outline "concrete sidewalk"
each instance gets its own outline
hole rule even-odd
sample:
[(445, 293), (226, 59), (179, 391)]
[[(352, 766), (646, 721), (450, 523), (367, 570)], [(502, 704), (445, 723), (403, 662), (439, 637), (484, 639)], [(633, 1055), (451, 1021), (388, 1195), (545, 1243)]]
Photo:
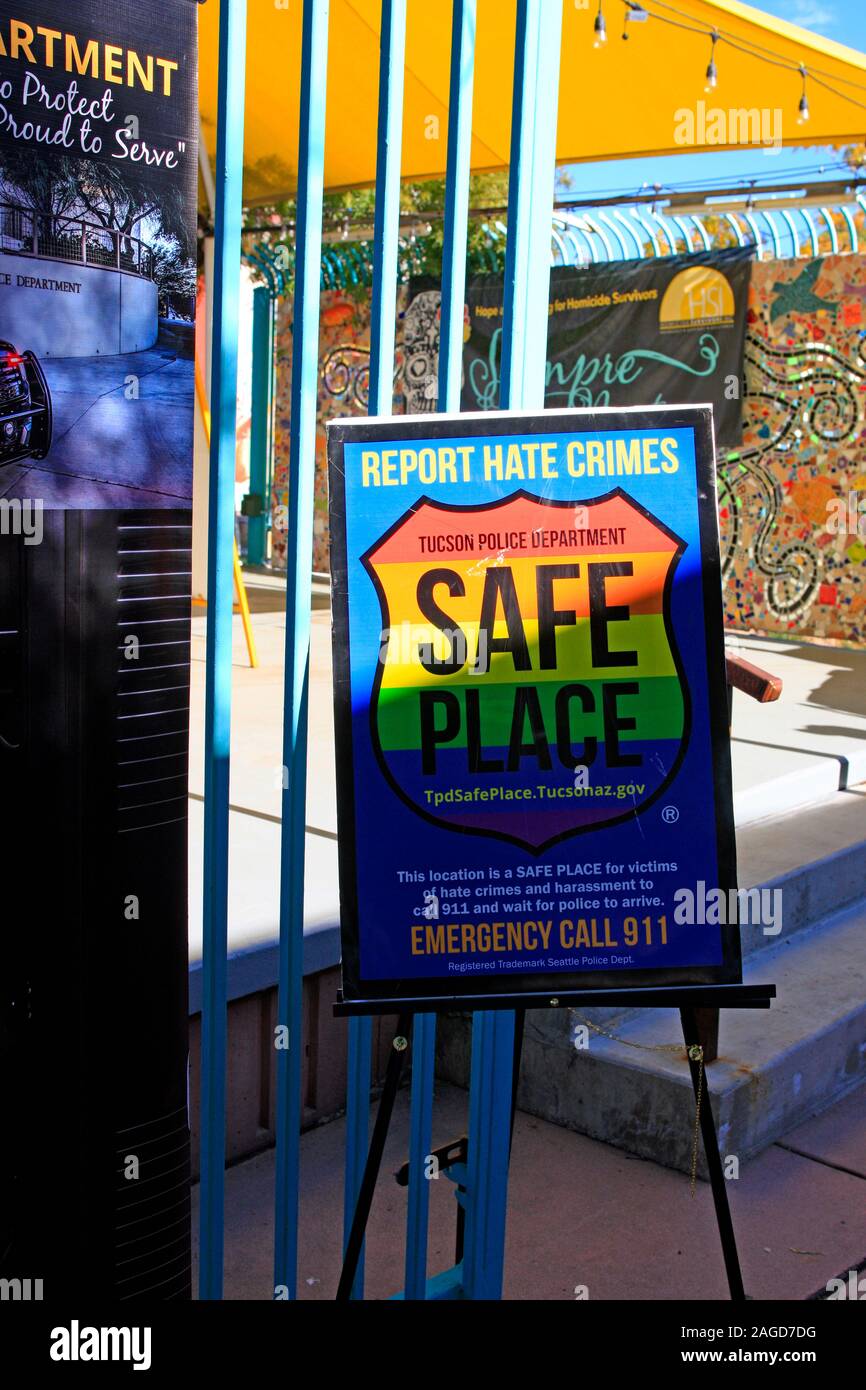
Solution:
[[(511, 1165), (504, 1297), (509, 1300), (574, 1300), (576, 1286), (585, 1286), (590, 1300), (699, 1300), (728, 1298), (710, 1188), (700, 1182), (692, 1200), (688, 1177), (519, 1112)], [(802, 1300), (824, 1290), (828, 1280), (866, 1260), (866, 1087), (798, 1128), (746, 1166), (728, 1188), (746, 1290), (754, 1299)], [(340, 1272), (345, 1121), (341, 1119), (302, 1135), (299, 1298), (333, 1300)], [(273, 1149), (226, 1172), (225, 1296), (229, 1299), (272, 1299), (274, 1156)], [(408, 1092), (400, 1093), (371, 1214), (366, 1249), (366, 1298), (386, 1299), (402, 1288), (408, 1190), (398, 1187), (391, 1176), (408, 1155)], [(444, 1176), (431, 1183), (428, 1271), (431, 1275), (454, 1264), (455, 1197), (453, 1184)], [(436, 1085), (433, 1146), (466, 1133), (468, 1096), (456, 1087)], [(192, 1230), (197, 1241), (197, 1186)]]

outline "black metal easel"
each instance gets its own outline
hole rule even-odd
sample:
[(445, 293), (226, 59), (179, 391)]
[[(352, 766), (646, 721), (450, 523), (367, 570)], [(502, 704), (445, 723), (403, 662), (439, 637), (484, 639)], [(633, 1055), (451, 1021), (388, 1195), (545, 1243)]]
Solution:
[[(678, 1007), (696, 1103), (731, 1301), (744, 1302), (746, 1298), (703, 1058), (704, 1054), (696, 1010), (703, 1008), (768, 1008), (775, 995), (775, 985), (710, 985), (691, 988), (686, 986), (640, 989), (571, 992), (557, 996), (556, 1007), (587, 1006), (620, 1002), (626, 999), (637, 1007)], [(345, 1252), (336, 1301), (350, 1300), (403, 1067), (410, 1049), (413, 1018), (419, 1008), (438, 1012), (458, 1005), (455, 999), (412, 1000), (413, 1009), (399, 1013), (368, 1154)], [(485, 1002), (484, 1008), (512, 1008), (516, 1011), (511, 1110), (510, 1139), (513, 1135), (527, 1000), (537, 1007), (551, 1006), (550, 996), (494, 996)], [(340, 1001), (334, 1008), (337, 1015), (385, 1012), (380, 1001), (354, 1003)], [(466, 1142), (464, 1138), (444, 1147), (461, 1155), (465, 1162)], [(458, 1226), (458, 1261), (460, 1252), (462, 1222)], [(397, 1179), (402, 1182), (406, 1164)]]
[(403, 1066), (410, 1046), (413, 1015), (406, 1013), (398, 1016), (397, 1027), (389, 1055), (385, 1078), (348, 1240), (335, 1301), (349, 1301), (354, 1284), (368, 1220)]

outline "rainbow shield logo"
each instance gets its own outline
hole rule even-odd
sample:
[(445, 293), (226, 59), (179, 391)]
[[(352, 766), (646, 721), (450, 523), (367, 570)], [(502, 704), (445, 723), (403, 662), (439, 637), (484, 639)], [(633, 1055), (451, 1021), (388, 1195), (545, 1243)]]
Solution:
[[(689, 728), (689, 699), (671, 621), (672, 584), (686, 546), (678, 537), (619, 488), (582, 503), (551, 500), (520, 490), (498, 503), (460, 507), (421, 498), (362, 558), (382, 605), (381, 644), (370, 704), (370, 733), (381, 769), (397, 795), (423, 818), (447, 829), (506, 840), (536, 853), (565, 838), (634, 818), (657, 799), (672, 780), (684, 754)], [(700, 569), (694, 567), (695, 601), (700, 603)]]

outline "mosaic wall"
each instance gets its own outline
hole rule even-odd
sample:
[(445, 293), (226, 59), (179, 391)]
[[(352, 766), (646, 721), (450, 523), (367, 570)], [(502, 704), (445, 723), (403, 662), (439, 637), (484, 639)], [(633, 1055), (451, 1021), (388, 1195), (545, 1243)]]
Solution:
[(754, 265), (748, 316), (743, 447), (719, 462), (720, 510), (725, 558), (726, 617), (730, 625), (781, 634), (866, 643), (866, 346), (866, 256), (848, 255), (812, 260), (766, 262)]
[[(748, 315), (743, 445), (719, 461), (719, 500), (725, 560), (727, 622), (734, 628), (866, 643), (866, 256), (848, 255), (812, 260), (762, 262), (754, 265)], [(324, 422), (340, 415), (366, 413), (369, 359), (370, 293), (358, 298), (337, 290), (322, 295), (317, 448), (314, 568), (328, 569), (328, 536)], [(434, 410), (438, 317), (432, 295), (405, 314), (405, 294), (400, 293), (394, 411)], [(291, 304), (285, 303), (279, 319), (275, 504), (286, 503), (291, 345)], [(274, 532), (274, 563), (285, 565), (285, 533)]]
[[(349, 415), (365, 415), (368, 409), (371, 302), (368, 289), (354, 294), (336, 290), (321, 293), (318, 411), (314, 529), (314, 571), (327, 572), (329, 567), (328, 501), (325, 426), (328, 420)], [(277, 509), (288, 505), (289, 426), (291, 402), (292, 303), (284, 299), (280, 305), (277, 328), (276, 426), (273, 500), (278, 521)], [(395, 413), (404, 412), (402, 334), (400, 332), (395, 374)], [(275, 525), (272, 535), (272, 563), (280, 569), (286, 566), (286, 532)], [(398, 302), (398, 332), (402, 325), (404, 294), (401, 290)]]

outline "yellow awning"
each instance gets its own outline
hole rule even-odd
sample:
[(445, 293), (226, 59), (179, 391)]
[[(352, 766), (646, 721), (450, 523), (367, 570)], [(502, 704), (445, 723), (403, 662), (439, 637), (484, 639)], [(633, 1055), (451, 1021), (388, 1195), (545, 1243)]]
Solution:
[[(758, 138), (790, 145), (845, 145), (866, 139), (866, 56), (733, 0), (644, 0), (651, 17), (644, 23), (628, 23), (628, 41), (622, 41), (624, 0), (603, 0), (608, 42), (593, 49), (594, 0), (581, 7), (564, 0), (557, 153), (559, 163), (743, 147)], [(292, 191), (296, 181), (302, 9), (301, 0), (279, 7), (277, 0), (249, 0), (246, 123), (246, 200), (257, 203)], [(375, 178), (377, 89), (380, 0), (331, 0), (325, 183), (332, 188), (370, 184)], [(403, 177), (419, 179), (443, 175), (446, 163), (451, 0), (409, 0), (402, 161)], [(475, 170), (500, 169), (508, 165), (516, 0), (478, 0), (478, 13), (472, 161)], [(215, 139), (218, 0), (200, 6), (200, 99), (205, 136), (213, 158)], [(713, 27), (721, 33), (715, 55), (719, 85), (708, 95), (704, 89)], [(801, 91), (800, 64), (807, 68), (808, 123), (796, 122)], [(744, 130), (742, 112), (752, 111), (765, 124)]]

